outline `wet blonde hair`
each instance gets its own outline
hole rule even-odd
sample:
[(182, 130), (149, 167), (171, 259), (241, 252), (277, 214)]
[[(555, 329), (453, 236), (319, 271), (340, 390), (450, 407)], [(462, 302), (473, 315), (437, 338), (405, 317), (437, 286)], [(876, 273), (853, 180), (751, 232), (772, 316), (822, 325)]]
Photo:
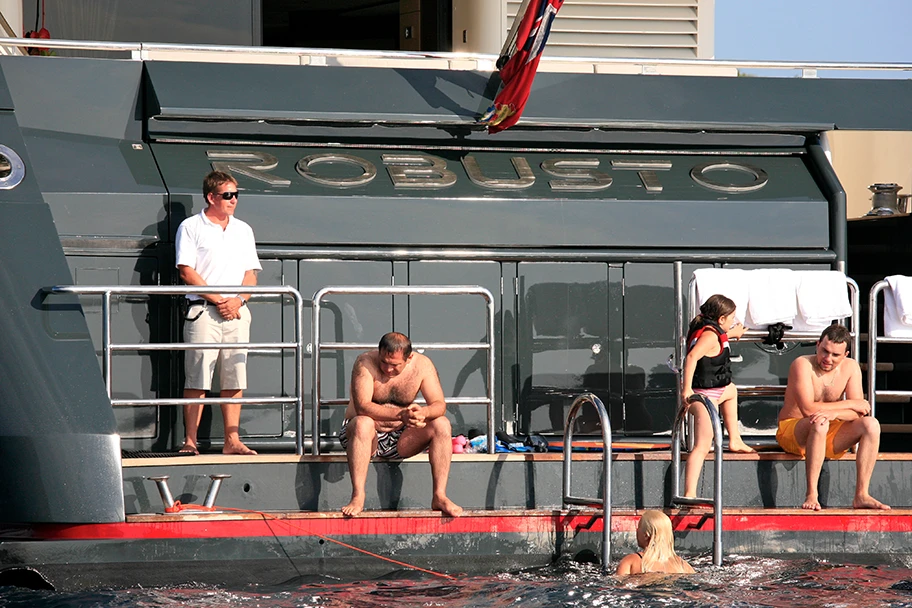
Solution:
[(671, 521), (665, 513), (655, 510), (646, 510), (641, 517), (638, 524), (638, 530), (649, 539), (642, 556), (641, 572), (649, 572), (654, 564), (680, 560), (674, 551), (674, 540)]

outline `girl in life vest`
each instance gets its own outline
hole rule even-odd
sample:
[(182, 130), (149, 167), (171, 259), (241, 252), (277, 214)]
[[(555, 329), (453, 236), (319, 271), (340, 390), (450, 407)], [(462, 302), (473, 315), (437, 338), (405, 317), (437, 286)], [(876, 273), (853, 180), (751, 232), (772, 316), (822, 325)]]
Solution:
[[(741, 453), (751, 453), (755, 451), (744, 443), (740, 434), (737, 411), (737, 389), (732, 381), (731, 360), (728, 337), (739, 339), (746, 329), (740, 323), (735, 324), (735, 302), (720, 294), (714, 294), (700, 308), (700, 313), (691, 321), (686, 342), (687, 350), (683, 373), (683, 397), (685, 401), (694, 393), (703, 394), (719, 407), (729, 439), (729, 451)], [(685, 470), (685, 497), (695, 497), (699, 478), (705, 458), (712, 445), (713, 434), (711, 420), (702, 402), (694, 402), (689, 407), (689, 413), (694, 416), (694, 446), (687, 459)]]

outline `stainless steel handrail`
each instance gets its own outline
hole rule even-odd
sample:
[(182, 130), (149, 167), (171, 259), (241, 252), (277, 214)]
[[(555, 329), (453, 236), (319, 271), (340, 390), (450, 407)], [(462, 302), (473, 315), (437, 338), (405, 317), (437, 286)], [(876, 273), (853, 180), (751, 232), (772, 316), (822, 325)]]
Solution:
[[(472, 62), (493, 68), (498, 56), (490, 54), (453, 52), (379, 51), (342, 49), (251, 46), (98, 41), (21, 38), (0, 38), (0, 45), (7, 47), (30, 47), (60, 49), (131, 52), (133, 60), (143, 60), (148, 53), (163, 52), (175, 52), (205, 54), (241, 54), (259, 56), (264, 58), (286, 56), (333, 58), (353, 58), (397, 60), (410, 59), (421, 60), (432, 59), (452, 61), (455, 69), (472, 70), (480, 68)], [(818, 71), (894, 72), (899, 73), (912, 71), (912, 64), (904, 63), (769, 61), (691, 59), (576, 57), (564, 57), (548, 55), (542, 57), (539, 71), (559, 71), (565, 66), (591, 65), (594, 73), (597, 66), (615, 65), (622, 66), (666, 66), (705, 68), (726, 68), (768, 70), (800, 70), (802, 77), (819, 77)]]
[(871, 409), (871, 417), (875, 416), (877, 396), (888, 397), (912, 397), (912, 390), (876, 390), (876, 380), (878, 344), (912, 344), (912, 338), (883, 336), (878, 333), (878, 295), (890, 286), (886, 280), (881, 280), (874, 284), (869, 293), (869, 317), (867, 341), (868, 349), (867, 382), (867, 394)]
[(139, 52), (143, 47), (143, 43), (129, 42), (94, 41), (57, 39), (21, 38), (10, 38), (2, 37), (0, 41), (1, 46), (11, 46), (37, 48), (106, 51), (124, 51)]
[[(671, 441), (672, 445), (672, 494), (671, 501), (672, 505), (702, 505), (709, 504), (713, 506), (714, 531), (713, 538), (713, 563), (717, 566), (722, 566), (722, 535), (723, 531), (722, 522), (722, 467), (723, 463), (722, 430), (720, 419), (716, 406), (706, 396), (699, 394), (693, 394), (688, 398), (686, 403), (678, 410), (672, 429)], [(714, 460), (714, 490), (712, 499), (696, 497), (685, 497), (680, 495), (681, 430), (684, 426), (688, 407), (693, 402), (701, 402), (705, 407), (710, 417), (713, 428)]]
[(313, 410), (312, 415), (313, 455), (320, 455), (319, 433), (321, 416), (320, 409), (321, 405), (345, 404), (346, 400), (323, 400), (321, 396), (320, 351), (325, 350), (338, 350), (359, 347), (360, 351), (376, 348), (376, 344), (367, 344), (328, 342), (321, 342), (321, 323), (320, 318), (323, 298), (332, 294), (359, 295), (474, 295), (481, 296), (486, 302), (486, 328), (488, 341), (484, 343), (412, 343), (414, 350), (446, 348), (450, 350), (487, 350), (487, 396), (483, 398), (462, 398), (446, 399), (451, 403), (478, 403), (487, 405), (487, 439), (488, 453), (493, 454), (495, 450), (494, 392), (494, 298), (490, 291), (480, 286), (387, 286), (380, 287), (358, 286), (351, 287), (339, 286), (328, 286), (316, 292), (312, 301), (312, 342), (313, 348), (312, 359), (313, 369), (312, 398)]
[[(383, 248), (339, 247), (294, 247), (258, 246), (259, 255), (270, 259), (319, 260), (385, 260), (400, 261), (423, 260), (465, 260), (538, 261), (628, 262), (634, 260), (638, 262), (665, 262), (712, 263), (719, 259), (719, 251), (707, 249), (694, 249), (686, 251), (668, 248), (649, 250), (625, 248), (600, 249), (582, 248), (565, 251), (538, 251), (519, 248), (509, 248), (479, 247), (470, 249), (452, 248), (413, 248), (405, 247)], [(769, 264), (790, 264), (807, 263), (830, 264), (836, 260), (836, 254), (831, 250), (798, 253), (794, 251), (769, 249), (771, 250), (740, 250), (725, 254), (730, 263)], [(549, 147), (545, 149), (538, 148), (533, 151), (560, 153), (578, 153), (579, 149)], [(505, 151), (525, 151), (529, 148), (498, 148)], [(605, 148), (603, 153), (622, 153), (622, 151)], [(591, 154), (602, 153), (596, 150), (588, 150)], [(472, 149), (469, 145), (458, 149)], [(426, 149), (434, 149), (430, 144)]]
[[(420, 348), (431, 350), (484, 350), (489, 349), (489, 345), (482, 343), (477, 344), (473, 343), (422, 343)], [(327, 342), (322, 345), (326, 350), (370, 350), (378, 345), (374, 343), (331, 343)]]
[[(603, 572), (607, 572), (610, 559), (611, 505), (611, 472), (612, 450), (612, 432), (610, 420), (607, 410), (603, 403), (596, 395), (589, 393), (584, 393), (574, 400), (568, 412), (563, 444), (562, 509), (566, 510), (568, 505), (581, 505), (585, 506), (598, 505), (602, 507), (603, 515), (602, 549), (601, 558)], [(601, 424), (603, 444), (602, 477), (602, 498), (596, 498), (576, 497), (571, 494), (571, 475), (573, 423), (579, 410), (587, 403), (592, 404), (597, 410)]]
[[(682, 383), (681, 373), (686, 346), (685, 323), (696, 315), (697, 305), (695, 281), (692, 277), (688, 285), (688, 298), (686, 319), (683, 292), (683, 264), (678, 260), (674, 264), (675, 313), (675, 368), (678, 373), (678, 409), (672, 432), (672, 504), (712, 504), (714, 508), (714, 563), (721, 566), (722, 506), (721, 478), (722, 474), (722, 431), (718, 412), (710, 400), (703, 395), (693, 394), (685, 404), (681, 396)], [(680, 453), (681, 447), (680, 432), (686, 425), (688, 405), (696, 401), (703, 402), (712, 420), (714, 434), (715, 466), (714, 499), (680, 497)], [(854, 353), (858, 351), (860, 341), (859, 322), (859, 291), (857, 283), (852, 278), (846, 277), (847, 288), (849, 289), (852, 312), (849, 328), (852, 336)], [(741, 394), (776, 396), (784, 394), (785, 385), (736, 385)], [(782, 341), (815, 341), (820, 337), (816, 332), (786, 331)], [(766, 335), (763, 331), (749, 330), (740, 338), (741, 342), (761, 342)]]
[[(71, 285), (49, 287), (45, 291), (57, 294), (100, 295), (102, 299), (102, 370), (107, 394), (113, 406), (181, 405), (191, 403), (221, 404), (225, 403), (264, 404), (295, 403), (296, 412), (296, 454), (303, 455), (303, 364), (306, 345), (303, 339), (303, 298), (297, 290), (290, 286), (219, 286), (219, 290), (228, 293), (249, 293), (253, 295), (274, 295), (291, 297), (294, 301), (295, 309), (294, 342), (282, 342), (213, 344), (164, 343), (146, 344), (115, 344), (112, 339), (110, 310), (112, 297), (137, 296), (204, 294), (213, 292), (213, 286), (88, 286)], [(142, 351), (224, 349), (235, 349), (239, 348), (273, 350), (295, 349), (295, 397), (241, 398), (237, 399), (215, 398), (191, 399), (176, 398), (170, 399), (113, 399), (112, 365), (114, 352), (127, 351)]]

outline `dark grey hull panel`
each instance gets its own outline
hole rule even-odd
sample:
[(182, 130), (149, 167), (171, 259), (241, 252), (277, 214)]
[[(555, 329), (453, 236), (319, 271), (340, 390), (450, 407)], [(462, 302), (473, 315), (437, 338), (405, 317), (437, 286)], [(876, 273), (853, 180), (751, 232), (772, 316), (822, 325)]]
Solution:
[[(127, 588), (139, 586), (181, 586), (195, 583), (236, 588), (248, 585), (277, 585), (296, 580), (333, 582), (371, 579), (403, 572), (422, 577), (421, 571), (323, 542), (316, 538), (290, 539), (261, 538), (257, 539), (189, 539), (110, 541), (67, 541), (3, 543), (0, 552), (4, 566), (18, 564), (33, 566), (59, 590), (110, 587)], [(530, 551), (526, 540), (515, 535), (503, 535), (495, 539), (490, 536), (479, 537), (476, 543), (461, 539), (412, 538), (412, 545), (422, 545), (401, 556), (402, 548), (393, 556), (417, 567), (455, 575), (512, 571), (551, 564), (554, 557), (542, 547)], [(393, 547), (404, 547), (404, 537), (381, 537), (372, 541), (356, 538), (347, 540), (354, 545), (382, 556), (389, 556)], [(523, 548), (513, 553), (504, 550), (510, 546)]]
[[(31, 529), (32, 540), (8, 540), (0, 542), (0, 560), (4, 565), (33, 567), (59, 590), (106, 587), (179, 586), (194, 583), (240, 588), (252, 585), (272, 586), (292, 582), (332, 582), (394, 576), (441, 577), (495, 573), (548, 565), (561, 557), (596, 562), (601, 552), (602, 518), (595, 512), (527, 511), (471, 511), (457, 520), (425, 511), (373, 513), (353, 520), (325, 514), (273, 514), (266, 518), (243, 515), (188, 515), (142, 516), (123, 524), (58, 527), (48, 526)], [(723, 517), (725, 555), (783, 556), (836, 555), (857, 560), (880, 561), (911, 552), (912, 531), (911, 511), (878, 512), (834, 509), (819, 514), (790, 509), (730, 510)], [(679, 552), (688, 556), (712, 551), (713, 521), (709, 511), (670, 511)], [(640, 512), (618, 510), (613, 513), (611, 549), (612, 561), (634, 549), (634, 531)]]

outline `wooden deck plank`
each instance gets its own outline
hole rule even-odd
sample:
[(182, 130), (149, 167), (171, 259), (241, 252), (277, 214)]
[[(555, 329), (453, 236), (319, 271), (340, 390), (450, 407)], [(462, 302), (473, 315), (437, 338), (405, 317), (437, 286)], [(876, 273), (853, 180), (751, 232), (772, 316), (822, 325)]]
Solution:
[[(203, 454), (193, 457), (131, 458), (124, 458), (121, 465), (125, 468), (141, 468), (145, 467), (250, 464), (311, 463), (347, 463), (346, 456), (342, 454), (323, 455), (319, 456), (286, 454), (267, 454), (250, 456), (211, 454)], [(454, 454), (452, 461), (457, 467), (460, 463), (518, 461), (547, 462), (559, 462), (563, 460), (563, 453), (541, 453)], [(800, 461), (800, 457), (780, 451), (766, 450), (751, 454), (743, 454), (725, 453), (722, 458), (727, 461), (749, 460), (764, 461)], [(613, 461), (671, 461), (671, 451), (645, 451), (643, 452), (613, 452)], [(900, 452), (883, 452), (878, 455), (879, 461), (912, 461), (912, 453)], [(573, 461), (601, 461), (603, 455), (599, 452), (573, 453)], [(420, 454), (399, 462), (428, 462), (428, 454)], [(842, 460), (851, 460), (855, 458), (854, 453), (847, 453)], [(909, 426), (912, 430), (912, 425), (890, 425), (891, 432), (896, 432), (891, 426)], [(373, 462), (391, 462), (385, 459), (374, 459)], [(686, 459), (686, 451), (681, 455)], [(713, 459), (711, 453), (707, 460)]]
[[(156, 514), (127, 515), (126, 523), (165, 523), (169, 522), (261, 520), (265, 518), (279, 520), (348, 519), (338, 511), (317, 512), (309, 511), (286, 511), (254, 512), (235, 511), (231, 512)], [(894, 509), (888, 511), (845, 508), (830, 508), (819, 511), (811, 511), (799, 508), (725, 508), (722, 515), (740, 517), (779, 516), (823, 517), (832, 516), (867, 518), (890, 517), (912, 517), (912, 508)], [(600, 515), (601, 510), (588, 508), (565, 510), (551, 509), (506, 509), (466, 510), (463, 518), (503, 518), (507, 517), (536, 518), (564, 517), (569, 514), (580, 515)], [(404, 519), (413, 518), (452, 519), (437, 511), (422, 509), (408, 509), (395, 511), (368, 510), (351, 519)], [(663, 509), (670, 516), (712, 516), (712, 509), (708, 507)], [(612, 509), (612, 517), (628, 518), (641, 516), (645, 509)]]

